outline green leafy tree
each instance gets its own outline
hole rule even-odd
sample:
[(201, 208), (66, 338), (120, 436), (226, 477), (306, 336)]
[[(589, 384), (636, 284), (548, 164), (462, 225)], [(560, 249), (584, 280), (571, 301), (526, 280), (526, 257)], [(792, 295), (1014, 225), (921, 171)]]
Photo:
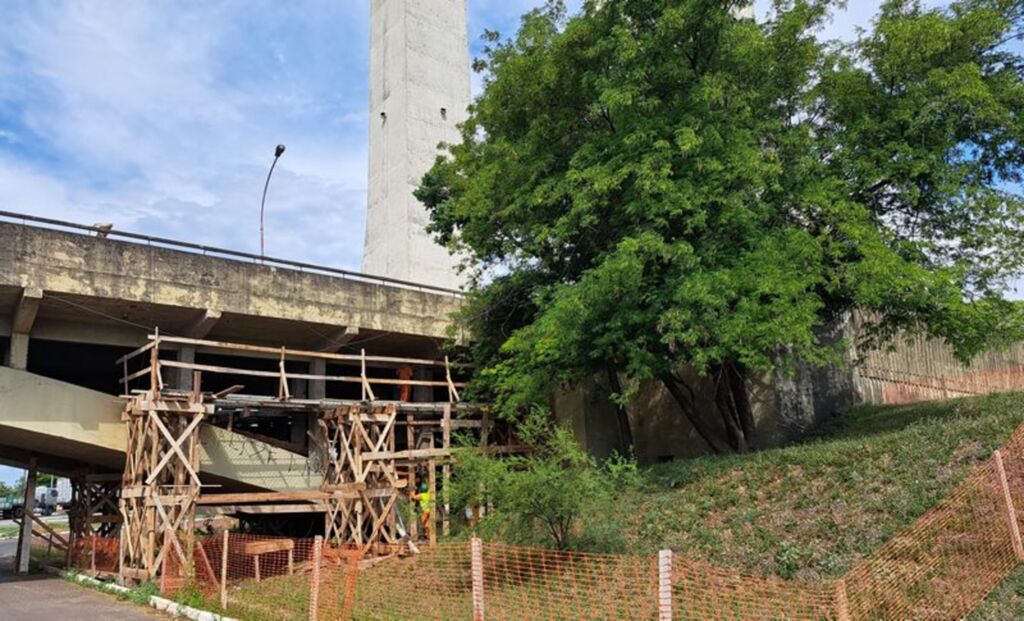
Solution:
[[(887, 0), (870, 31), (851, 44), (821, 42), (815, 36), (839, 1), (777, 0), (769, 19), (758, 23), (733, 16), (739, 0), (591, 0), (573, 17), (556, 1), (523, 17), (519, 33), (508, 41), (488, 32), (488, 48), (476, 65), (484, 74), (484, 90), (475, 102), (460, 138), (425, 176), (417, 195), (430, 211), (434, 235), (462, 256), (474, 282), (460, 322), (472, 332), (473, 355), (482, 368), (475, 385), (511, 417), (547, 400), (552, 389), (597, 374), (627, 378), (626, 397), (640, 380), (660, 380), (708, 446), (720, 453), (757, 447), (746, 386), (751, 374), (789, 367), (797, 360), (826, 365), (838, 352), (815, 335), (856, 308), (866, 312), (876, 343), (901, 330), (945, 338), (963, 359), (1021, 335), (1021, 308), (1003, 299), (1007, 280), (1022, 272), (1024, 203), (1018, 190), (1024, 161), (1024, 63), (1020, 54), (1023, 0), (960, 0), (930, 10), (911, 0)], [(676, 372), (688, 365), (713, 384), (717, 414), (698, 411), (695, 385)]]

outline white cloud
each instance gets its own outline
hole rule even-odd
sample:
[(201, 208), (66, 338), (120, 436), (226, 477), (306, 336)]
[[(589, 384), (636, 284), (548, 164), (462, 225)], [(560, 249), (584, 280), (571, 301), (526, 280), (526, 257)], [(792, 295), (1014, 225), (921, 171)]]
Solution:
[[(0, 187), (19, 210), (90, 222), (99, 214), (119, 227), (245, 250), (258, 249), (257, 209), (275, 144), (283, 141), (288, 147), (271, 184), (268, 207), (268, 253), (353, 268), (358, 267), (365, 207), (366, 167), (365, 123), (356, 122), (365, 104), (365, 49), (348, 73), (336, 69), (345, 55), (366, 47), (358, 44), (360, 28), (345, 20), (345, 7), (324, 5), (314, 14), (293, 11), (283, 19), (271, 8), (231, 2), (179, 5), (155, 3), (77, 3), (20, 4), (0, 36), (0, 62), (5, 79), (0, 89), (0, 139), (18, 132), (32, 137), (32, 148), (0, 150)], [(332, 223), (359, 231), (338, 231)], [(311, 49), (319, 38), (323, 48)]]

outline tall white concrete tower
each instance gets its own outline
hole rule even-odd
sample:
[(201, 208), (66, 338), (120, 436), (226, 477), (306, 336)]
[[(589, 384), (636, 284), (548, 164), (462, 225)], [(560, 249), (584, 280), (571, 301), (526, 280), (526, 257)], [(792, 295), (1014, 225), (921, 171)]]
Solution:
[(365, 273), (452, 288), (463, 284), (454, 269), (455, 260), (423, 230), (429, 220), (425, 208), (411, 195), (438, 155), (437, 144), (459, 140), (456, 124), (465, 120), (470, 99), (470, 65), (468, 45), (467, 0), (371, 0), (371, 50), (369, 142), (369, 187), (367, 224), (362, 268)]

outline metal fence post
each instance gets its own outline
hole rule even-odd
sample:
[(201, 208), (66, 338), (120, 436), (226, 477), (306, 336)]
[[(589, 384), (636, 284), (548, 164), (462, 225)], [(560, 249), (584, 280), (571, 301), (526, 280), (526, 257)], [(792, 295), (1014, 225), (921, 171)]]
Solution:
[(323, 536), (316, 536), (313, 547), (312, 569), (311, 573), (310, 584), (309, 613), (309, 621), (317, 621), (318, 615), (321, 565)]
[(1012, 545), (1018, 561), (1024, 561), (1024, 545), (1022, 542), (1015, 509), (1002, 456), (1000, 450), (996, 450), (994, 454), (994, 458), (1001, 487), (1006, 505)]
[(471, 539), (471, 567), (472, 587), (473, 621), (483, 621), (485, 617), (484, 596), (484, 581), (483, 566), (482, 541), (475, 537)]
[(672, 582), (672, 560), (673, 554), (671, 550), (661, 550), (658, 554), (658, 617), (659, 621), (672, 621), (673, 617)]

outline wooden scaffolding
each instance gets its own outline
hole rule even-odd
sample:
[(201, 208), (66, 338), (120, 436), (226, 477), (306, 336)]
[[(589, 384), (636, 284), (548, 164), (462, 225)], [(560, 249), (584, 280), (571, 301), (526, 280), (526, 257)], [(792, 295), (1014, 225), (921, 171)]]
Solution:
[[(403, 550), (398, 505), (420, 477), (428, 481), (431, 498), (438, 499), (437, 474), (441, 475), (443, 491), (449, 478), (453, 429), (476, 431), (486, 447), (493, 428), (482, 406), (458, 402), (463, 384), (454, 380), (449, 360), (435, 360), (304, 351), (155, 335), (146, 346), (120, 358), (126, 405), (124, 417), (129, 432), (119, 509), (121, 517), (121, 580), (152, 580), (170, 566), (178, 578), (193, 567), (194, 520), (197, 504), (259, 514), (323, 512), (326, 540), (371, 554)], [(255, 410), (314, 419), (307, 455), (323, 474), (320, 490), (281, 492), (204, 493), (200, 477), (198, 433), (202, 425), (234, 420), (223, 413)], [(276, 370), (221, 366), (161, 358), (180, 346), (209, 354), (274, 359)], [(215, 392), (202, 392), (203, 375), (220, 375), (257, 378), (257, 384), (273, 378), (274, 394), (246, 394), (241, 384)], [(360, 399), (329, 399), (321, 388), (317, 399), (293, 395), (294, 381), (357, 384)], [(427, 392), (442, 389), (449, 400), (412, 402), (379, 399), (374, 390), (382, 386)], [(168, 368), (191, 377), (189, 390), (164, 385), (163, 371)], [(447, 531), (448, 511), (443, 493), (435, 517)], [(358, 374), (327, 374), (327, 363), (358, 369)], [(510, 439), (500, 446), (487, 447), (497, 453), (522, 450)], [(298, 362), (320, 372), (295, 372)], [(404, 531), (415, 531), (415, 524), (408, 524)], [(430, 528), (431, 541), (437, 529)], [(409, 372), (418, 367), (418, 376)]]
[(395, 510), (400, 491), (406, 483), (399, 480), (394, 458), (397, 409), (395, 403), (376, 406), (369, 404), (357, 404), (337, 408), (323, 413), (318, 421), (322, 438), (323, 461), (325, 468), (322, 491), (329, 494), (325, 519), (325, 538), (337, 544), (350, 543), (360, 547), (365, 552), (377, 543), (394, 544), (399, 540)]
[[(122, 475), (80, 472), (76, 472), (71, 476), (72, 494), (67, 513), (69, 520), (69, 540), (67, 565), (79, 567), (89, 566), (94, 572), (96, 568), (95, 557), (96, 539), (116, 537), (120, 530), (122, 520), (119, 503)], [(85, 554), (90, 558), (88, 564), (84, 560)]]
[(119, 573), (123, 582), (154, 580), (158, 574), (165, 578), (186, 578), (193, 567), (195, 509), (201, 486), (199, 471), (199, 429), (205, 418), (214, 412), (214, 406), (206, 402), (200, 387), (200, 372), (194, 372), (192, 392), (165, 392), (159, 357), (160, 336), (155, 334), (154, 340), (136, 354), (149, 354), (150, 365), (136, 376), (149, 376), (150, 389), (137, 392), (128, 399), (122, 417), (128, 432), (125, 467), (121, 483), (119, 507), (122, 523), (119, 550)]

